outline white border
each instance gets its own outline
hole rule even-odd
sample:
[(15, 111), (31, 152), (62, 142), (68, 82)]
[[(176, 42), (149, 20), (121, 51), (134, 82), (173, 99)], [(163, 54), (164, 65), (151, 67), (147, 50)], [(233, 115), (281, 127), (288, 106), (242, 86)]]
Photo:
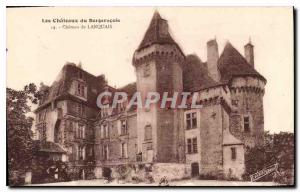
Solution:
[[(1, 122), (0, 126), (2, 129), (0, 136), (0, 153), (2, 158), (0, 160), (1, 169), (0, 186), (0, 191), (12, 190), (6, 186), (6, 124), (6, 111), (5, 107), (6, 99), (6, 94), (5, 90), (6, 86), (6, 6), (158, 6), (227, 6), (295, 6), (295, 9), (299, 9), (300, 1), (290, 0), (254, 0), (250, 1), (232, 0), (204, 0), (200, 2), (189, 0), (185, 1), (175, 0), (164, 0), (166, 1), (158, 0), (147, 1), (135, 0), (122, 0), (124, 1), (108, 0), (103, 1), (81, 0), (74, 1), (64, 0), (41, 1), (33, 0), (13, 0), (7, 1), (5, 0), (0, 2), (0, 46), (0, 57), (1, 61), (0, 78), (0, 88), (1, 86), (0, 99), (1, 105), (0, 112)], [(274, 188), (270, 189), (268, 188), (262, 189), (252, 188), (255, 190), (274, 190)], [(194, 190), (210, 190), (208, 189), (194, 188)], [(34, 190), (34, 187), (29, 189), (26, 189), (26, 191)], [(165, 191), (170, 191), (174, 189), (162, 189)], [(296, 173), (297, 182), (299, 186), (299, 180)], [(100, 189), (94, 189), (97, 190), (112, 190), (111, 189)], [(297, 20), (296, 26), (299, 26), (299, 20)], [(13, 189), (16, 190), (24, 190), (24, 188)], [(232, 190), (232, 188), (223, 188), (226, 190)], [(43, 189), (43, 191), (49, 191), (52, 189)], [(133, 189), (126, 189), (129, 190), (139, 190), (139, 188)], [(84, 189), (80, 188), (79, 190), (89, 190), (88, 188)], [(299, 49), (297, 49), (297, 55), (299, 55)], [(299, 74), (299, 67), (298, 65), (297, 73)], [(300, 115), (297, 113), (297, 120)], [(299, 81), (297, 87), (299, 91)], [(299, 154), (299, 148), (296, 153)], [(221, 190), (217, 188), (213, 190)], [(183, 189), (187, 191), (191, 189)], [(241, 191), (241, 188), (237, 189)], [(63, 190), (63, 188), (58, 190)], [(41, 188), (36, 189), (40, 190)]]

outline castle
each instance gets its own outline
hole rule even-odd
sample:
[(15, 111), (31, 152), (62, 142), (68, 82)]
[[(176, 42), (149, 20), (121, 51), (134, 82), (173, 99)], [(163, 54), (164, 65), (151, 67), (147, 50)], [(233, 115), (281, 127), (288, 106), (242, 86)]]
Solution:
[[(264, 124), (263, 98), (266, 79), (254, 69), (254, 48), (251, 42), (245, 45), (245, 56), (243, 56), (228, 42), (219, 57), (218, 45), (215, 39), (207, 42), (207, 62), (203, 62), (195, 55), (185, 55), (179, 46), (170, 35), (167, 21), (155, 12), (142, 41), (134, 53), (132, 63), (136, 72), (136, 82), (121, 88), (114, 88), (108, 85), (103, 75), (95, 76), (83, 70), (81, 66), (71, 63), (67, 63), (51, 86), (42, 85), (40, 89), (43, 96), (38, 107), (35, 111), (36, 115), (37, 140), (44, 141), (39, 153), (50, 158), (57, 159), (67, 162), (71, 170), (80, 178), (87, 178), (88, 173), (100, 178), (104, 167), (113, 169), (120, 165), (150, 165), (161, 172), (164, 167), (175, 170), (176, 176), (187, 174), (192, 177), (200, 174), (241, 178), (245, 168), (244, 154), (247, 148), (263, 144)], [(125, 108), (126, 101), (115, 108), (99, 109), (96, 104), (97, 96), (104, 91), (116, 92), (121, 90), (129, 95), (139, 91), (143, 96), (150, 91), (161, 92), (184, 92), (198, 93), (197, 102), (203, 107), (195, 109), (178, 109), (162, 108), (152, 104), (150, 108)]]

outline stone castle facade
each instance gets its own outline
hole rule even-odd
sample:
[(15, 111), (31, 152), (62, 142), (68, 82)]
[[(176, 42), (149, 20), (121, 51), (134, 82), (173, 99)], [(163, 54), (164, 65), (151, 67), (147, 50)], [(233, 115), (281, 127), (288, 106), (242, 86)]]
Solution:
[[(203, 62), (195, 55), (185, 55), (170, 35), (167, 22), (156, 11), (141, 43), (134, 53), (132, 63), (136, 72), (136, 82), (121, 88), (114, 88), (108, 85), (103, 75), (95, 76), (83, 70), (79, 64), (67, 63), (51, 86), (41, 85), (43, 96), (36, 111), (36, 123), (37, 139), (44, 142), (41, 152), (50, 158), (59, 159), (67, 162), (71, 170), (81, 178), (86, 178), (89, 174), (100, 178), (104, 167), (114, 168), (121, 165), (153, 165), (153, 172), (168, 172), (175, 170), (174, 178), (178, 177), (204, 175), (210, 175), (241, 178), (245, 168), (244, 155), (246, 148), (263, 144), (264, 123), (263, 98), (266, 79), (255, 70), (253, 46), (250, 42), (245, 47), (244, 57), (228, 42), (220, 56), (216, 40), (207, 41), (207, 62)], [(142, 99), (149, 91), (164, 92), (190, 92), (199, 94), (197, 102), (203, 106), (198, 109), (176, 109), (166, 108), (162, 109), (155, 104), (148, 108), (134, 108), (126, 109), (126, 102), (119, 104), (117, 108), (109, 108), (100, 110), (96, 105), (97, 96), (104, 91), (123, 91), (131, 95), (137, 91), (142, 93)]]

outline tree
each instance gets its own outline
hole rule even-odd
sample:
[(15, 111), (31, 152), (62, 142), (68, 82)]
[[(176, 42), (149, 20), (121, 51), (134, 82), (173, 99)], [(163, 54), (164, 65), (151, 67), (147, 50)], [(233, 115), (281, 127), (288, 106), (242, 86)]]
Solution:
[[(244, 177), (247, 181), (250, 175), (258, 171), (259, 171), (268, 166), (278, 163), (279, 167), (278, 170), (280, 173), (280, 175), (276, 175), (275, 180), (276, 182), (290, 185), (294, 183), (294, 134), (292, 133), (284, 132), (276, 133), (272, 134), (267, 131), (264, 136), (265, 139), (264, 146), (258, 146), (251, 148), (247, 148), (245, 155), (245, 168), (246, 168)], [(268, 175), (260, 180), (272, 180), (274, 179), (272, 175)]]
[(9, 88), (6, 89), (7, 95), (6, 101), (7, 127), (7, 136), (8, 146), (7, 144), (8, 157), (9, 181), (11, 186), (15, 182), (12, 180), (13, 172), (18, 171), (24, 171), (31, 164), (34, 146), (32, 137), (33, 135), (31, 129), (33, 121), (33, 118), (26, 115), (31, 111), (30, 103), (37, 104), (40, 97), (39, 93), (35, 84), (31, 83), (25, 86), (24, 89), (19, 91)]
[(248, 180), (250, 179), (250, 175), (258, 171), (262, 170), (265, 166), (265, 148), (262, 146), (254, 146), (256, 147), (246, 149), (245, 158), (245, 172), (244, 179)]

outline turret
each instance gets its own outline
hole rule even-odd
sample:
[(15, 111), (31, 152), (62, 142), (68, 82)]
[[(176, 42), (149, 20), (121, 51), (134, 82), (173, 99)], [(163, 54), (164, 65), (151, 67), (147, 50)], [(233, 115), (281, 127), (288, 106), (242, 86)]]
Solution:
[[(162, 98), (164, 92), (172, 93), (177, 92), (181, 92), (183, 88), (182, 81), (182, 67), (185, 57), (181, 50), (168, 31), (169, 28), (166, 20), (161, 18), (159, 13), (155, 12), (148, 28), (141, 43), (135, 52), (133, 58), (133, 64), (135, 68), (137, 79), (137, 92), (141, 93), (143, 104), (149, 92), (158, 92)], [(182, 135), (184, 134), (179, 120), (181, 113), (175, 110), (164, 108), (160, 108), (159, 104), (154, 104), (147, 108), (142, 108), (138, 107), (137, 111), (138, 139), (138, 153), (142, 153), (142, 162), (178, 162), (181, 156), (184, 156), (184, 139)], [(179, 145), (183, 148), (180, 155), (178, 151)]]
[[(223, 52), (220, 57), (219, 62), (219, 68), (222, 76), (222, 80), (228, 82), (231, 94), (231, 98), (233, 111), (230, 118), (230, 130), (232, 134), (243, 141), (247, 147), (252, 147), (258, 145), (263, 145), (264, 139), (264, 121), (263, 102), (263, 98), (266, 80), (260, 73), (256, 71), (250, 63), (228, 42), (225, 47)], [(253, 58), (250, 53), (253, 53), (253, 47), (249, 42), (245, 47), (248, 51), (246, 55)]]

